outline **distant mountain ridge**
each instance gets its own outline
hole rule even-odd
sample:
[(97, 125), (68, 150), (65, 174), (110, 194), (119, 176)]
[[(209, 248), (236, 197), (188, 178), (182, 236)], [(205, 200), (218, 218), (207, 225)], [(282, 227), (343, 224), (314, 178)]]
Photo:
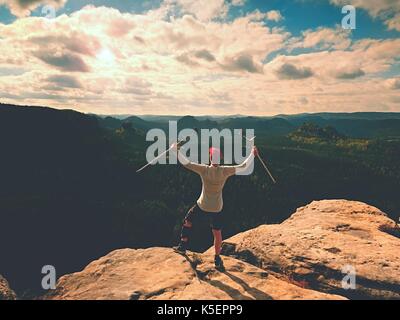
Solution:
[[(100, 126), (108, 129), (115, 130), (122, 127), (123, 123), (130, 122), (134, 128), (141, 130), (145, 132), (153, 128), (159, 128), (164, 130), (168, 130), (168, 121), (178, 121), (178, 129), (189, 128), (208, 129), (215, 128), (220, 129), (224, 128), (233, 129), (254, 129), (256, 134), (266, 134), (272, 136), (283, 136), (291, 133), (300, 127), (305, 123), (313, 123), (319, 126), (324, 127), (330, 126), (336, 129), (339, 134), (345, 135), (351, 138), (363, 138), (370, 139), (375, 138), (400, 139), (400, 113), (392, 112), (370, 112), (336, 113), (323, 112), (321, 113), (307, 113), (292, 115), (280, 115), (264, 117), (235, 115), (231, 116), (181, 116), (138, 116), (134, 115), (126, 117), (117, 115), (113, 117), (109, 116), (88, 115), (89, 118), (96, 118)], [(72, 110), (57, 110), (65, 113), (76, 114), (80, 113)], [(5, 108), (16, 107), (9, 105), (0, 103), (0, 107), (4, 110)], [(35, 110), (39, 107), (23, 107), (31, 110)], [(56, 110), (51, 108), (41, 107), (45, 109), (50, 110)]]
[(271, 136), (283, 136), (291, 133), (306, 123), (311, 123), (323, 127), (333, 127), (340, 135), (344, 135), (354, 138), (400, 138), (400, 113), (360, 112), (355, 113), (324, 113), (289, 115), (281, 115), (270, 117), (240, 116), (226, 117), (200, 116), (185, 116), (181, 117), (173, 116), (156, 116), (152, 117), (148, 116), (144, 119), (139, 116), (134, 116), (128, 117), (122, 120), (110, 117), (102, 118), (99, 121), (102, 126), (110, 129), (115, 129), (120, 126), (125, 122), (131, 122), (133, 126), (145, 131), (155, 128), (159, 128), (164, 130), (168, 130), (168, 121), (177, 121), (179, 130), (186, 128), (211, 129), (213, 128), (220, 129), (226, 128), (231, 129), (254, 129), (256, 134), (265, 134)]
[[(311, 117), (318, 117), (326, 119), (357, 119), (372, 120), (395, 119), (400, 119), (400, 112), (348, 112), (350, 113), (342, 112), (318, 112), (314, 113), (285, 114), (280, 114), (269, 116), (253, 116), (240, 114), (224, 115), (200, 115), (195, 117), (200, 120), (208, 119), (218, 121), (233, 118), (247, 118), (251, 117), (255, 118), (268, 119), (276, 118), (293, 119)], [(177, 121), (185, 116), (182, 115), (152, 115), (148, 114), (144, 115), (138, 114), (130, 114), (120, 115), (117, 114), (113, 115), (96, 115), (103, 118), (110, 117), (116, 118), (122, 120), (132, 116), (136, 116), (147, 121), (162, 122), (172, 120)]]
[(305, 113), (290, 115), (280, 114), (273, 117), (287, 118), (292, 119), (302, 117), (302, 118), (306, 117), (310, 117), (314, 116), (326, 119), (357, 119), (372, 120), (395, 119), (400, 119), (400, 112), (354, 112), (348, 113), (340, 112), (336, 113), (326, 112), (322, 112), (318, 113)]

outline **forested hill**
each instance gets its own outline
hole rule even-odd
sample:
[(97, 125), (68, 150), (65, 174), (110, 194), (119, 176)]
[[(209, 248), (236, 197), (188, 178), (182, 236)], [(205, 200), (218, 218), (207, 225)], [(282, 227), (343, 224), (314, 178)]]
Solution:
[(145, 130), (156, 127), (167, 129), (169, 120), (178, 121), (178, 128), (231, 128), (251, 128), (256, 130), (260, 134), (275, 136), (287, 135), (307, 122), (322, 127), (329, 127), (333, 128), (341, 135), (345, 135), (351, 138), (363, 138), (367, 139), (380, 138), (389, 138), (400, 139), (400, 113), (359, 112), (357, 113), (323, 113), (309, 114), (287, 115), (279, 115), (272, 117), (263, 117), (241, 116), (224, 117), (202, 116), (197, 117), (189, 116), (182, 117), (178, 120), (176, 116), (134, 116), (122, 118), (104, 117), (99, 117), (100, 124), (105, 128), (115, 129), (125, 122), (130, 122), (137, 128)]
[(97, 118), (73, 111), (60, 111), (48, 108), (24, 107), (0, 105), (0, 143), (1, 147), (0, 168), (1, 185), (0, 192), (0, 251), (2, 255), (0, 270), (20, 293), (27, 288), (39, 289), (40, 284), (37, 280), (45, 261), (55, 265), (61, 274), (85, 264), (90, 257), (94, 258), (121, 244), (120, 230), (124, 216), (118, 216), (118, 208), (128, 202), (138, 204), (151, 190), (151, 185), (141, 180), (144, 176), (135, 176), (135, 170), (139, 162), (131, 163), (135, 155), (135, 148), (139, 148), (142, 156), (144, 138), (133, 130), (119, 129), (116, 133), (100, 128)]
[[(71, 110), (61, 111), (47, 108), (0, 105), (0, 143), (2, 150), (0, 160), (0, 251), (2, 255), (0, 271), (20, 297), (36, 295), (40, 290), (41, 268), (48, 263), (56, 266), (58, 276), (82, 269), (87, 263), (115, 249), (126, 247), (137, 248), (156, 246), (170, 246), (176, 243), (180, 224), (185, 213), (197, 198), (201, 189), (200, 178), (179, 166), (153, 166), (138, 174), (134, 171), (146, 162), (145, 155), (146, 146), (145, 135), (148, 128), (166, 126), (166, 118), (146, 120), (137, 117), (124, 120), (87, 115)], [(345, 140), (293, 139), (290, 135), (301, 126), (283, 117), (268, 119), (255, 117), (210, 119), (194, 117), (186, 120), (199, 127), (206, 127), (215, 122), (221, 128), (255, 128), (257, 137), (256, 141), (262, 156), (267, 162), (278, 183), (273, 185), (258, 162), (253, 175), (244, 177), (233, 177), (227, 182), (224, 192), (225, 213), (224, 236), (228, 237), (261, 224), (282, 222), (297, 208), (313, 200), (340, 198), (362, 201), (377, 206), (397, 220), (400, 211), (399, 186), (399, 142), (391, 136), (378, 139), (355, 139), (348, 136)], [(193, 237), (192, 250), (202, 250), (210, 245), (210, 233), (207, 223), (200, 223)], [(339, 134), (345, 134), (336, 128)]]

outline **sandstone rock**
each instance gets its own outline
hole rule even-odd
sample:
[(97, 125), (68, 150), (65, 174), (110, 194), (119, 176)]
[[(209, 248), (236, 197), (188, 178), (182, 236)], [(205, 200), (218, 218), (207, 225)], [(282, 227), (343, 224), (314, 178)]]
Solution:
[(188, 259), (168, 248), (151, 248), (138, 250), (128, 249), (116, 250), (94, 262), (90, 263), (83, 271), (61, 277), (58, 282), (56, 290), (44, 297), (44, 299), (83, 299), (117, 299), (122, 300), (133, 299), (137, 300), (156, 299), (216, 299), (220, 300), (233, 299), (345, 299), (340, 296), (322, 293), (300, 287), (288, 282), (279, 279), (263, 270), (242, 261), (229, 257), (225, 257), (226, 272), (215, 271), (212, 255), (188, 253)]
[[(278, 225), (263, 225), (251, 230), (236, 235), (225, 241), (222, 253), (241, 259), (272, 273), (283, 279), (290, 279), (305, 287), (320, 291), (342, 295), (351, 298), (400, 298), (400, 249), (399, 229), (396, 223), (378, 209), (360, 202), (341, 200), (324, 200), (314, 202), (297, 210), (290, 218)], [(356, 290), (343, 290), (342, 285), (343, 276), (342, 269), (347, 265), (352, 266), (356, 272)]]
[(0, 275), (0, 300), (15, 300), (16, 298), (16, 297), (15, 293), (11, 290), (7, 281)]

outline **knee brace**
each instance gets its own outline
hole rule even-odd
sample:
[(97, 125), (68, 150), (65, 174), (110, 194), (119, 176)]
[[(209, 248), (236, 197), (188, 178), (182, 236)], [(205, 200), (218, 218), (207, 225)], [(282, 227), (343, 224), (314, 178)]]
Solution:
[(189, 234), (190, 236), (191, 227), (186, 227), (185, 224), (182, 228), (181, 234), (181, 238), (188, 238)]

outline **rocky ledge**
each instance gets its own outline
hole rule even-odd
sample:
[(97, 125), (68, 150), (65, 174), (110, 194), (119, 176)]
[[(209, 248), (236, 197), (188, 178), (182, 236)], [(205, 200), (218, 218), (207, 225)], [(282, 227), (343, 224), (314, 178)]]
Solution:
[[(282, 279), (290, 279), (300, 284), (304, 287), (323, 292), (337, 294), (352, 298), (380, 298), (400, 299), (400, 230), (398, 225), (377, 208), (360, 202), (341, 200), (324, 200), (314, 202), (304, 207), (299, 208), (289, 219), (278, 225), (263, 225), (256, 228), (236, 235), (225, 242), (223, 249), (224, 254), (246, 261), (262, 269), (267, 270)], [(346, 274), (355, 276), (355, 289), (343, 289), (342, 280)]]
[(279, 279), (265, 271), (250, 264), (231, 257), (224, 257), (226, 271), (222, 272), (215, 270), (212, 255), (188, 253), (186, 258), (168, 248), (151, 248), (138, 250), (128, 249), (117, 250), (88, 265), (83, 271), (61, 277), (56, 290), (45, 298), (52, 299), (117, 299), (121, 300), (174, 299), (267, 299), (339, 299), (340, 297), (303, 288)]
[[(251, 230), (241, 233), (225, 241), (223, 251), (226, 270), (222, 272), (214, 269), (212, 249), (202, 254), (189, 252), (186, 257), (176, 253), (171, 248), (127, 249), (116, 250), (91, 263), (82, 271), (61, 277), (57, 284), (57, 289), (46, 295), (43, 299), (120, 299), (124, 300), (169, 299), (342, 299), (351, 298), (400, 298), (400, 265), (399, 252), (400, 242), (398, 225), (377, 208), (358, 202), (342, 200), (324, 200), (314, 202), (297, 210), (288, 220), (276, 225), (263, 225)], [(354, 288), (343, 289), (343, 278), (347, 275), (351, 275), (347, 282)]]

